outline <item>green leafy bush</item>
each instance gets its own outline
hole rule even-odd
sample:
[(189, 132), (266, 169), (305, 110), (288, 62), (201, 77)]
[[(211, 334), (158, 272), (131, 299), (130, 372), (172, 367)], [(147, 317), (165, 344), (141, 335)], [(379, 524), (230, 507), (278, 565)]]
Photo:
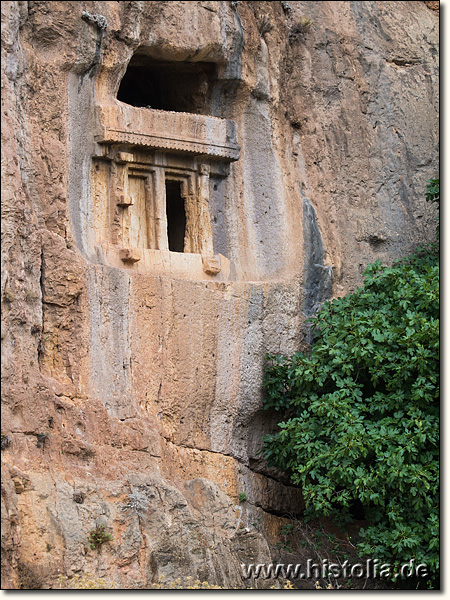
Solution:
[(439, 204), (440, 200), (440, 190), (439, 179), (437, 178), (428, 180), (427, 185), (426, 201), (430, 202), (435, 202)]
[(333, 515), (341, 519), (351, 519), (358, 507), (369, 524), (360, 533), (359, 551), (362, 555), (399, 564), (414, 558), (416, 564), (426, 563), (432, 579), (437, 577), (439, 566), (438, 484), (439, 472), (439, 260), (436, 246), (429, 246), (387, 268), (378, 261), (366, 269), (364, 286), (344, 297), (325, 303), (313, 322), (314, 338), (310, 354), (295, 353), (292, 357), (270, 356), (265, 379), (265, 406), (283, 412), (285, 417), (276, 434), (264, 438), (263, 452), (268, 462), (289, 474), (293, 482), (301, 485), (309, 512), (318, 515)]

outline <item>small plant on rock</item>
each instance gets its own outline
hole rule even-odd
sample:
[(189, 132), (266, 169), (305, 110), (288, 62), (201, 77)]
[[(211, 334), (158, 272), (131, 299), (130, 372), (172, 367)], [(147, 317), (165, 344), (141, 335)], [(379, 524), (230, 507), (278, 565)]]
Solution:
[(128, 502), (121, 507), (121, 511), (130, 511), (135, 512), (139, 516), (143, 514), (147, 511), (149, 507), (148, 500), (144, 493), (138, 490), (133, 490), (128, 496)]
[(289, 32), (289, 41), (292, 42), (302, 38), (306, 35), (313, 25), (313, 21), (308, 17), (302, 17), (292, 26)]
[(11, 438), (6, 435), (2, 434), (1, 435), (1, 450), (4, 450), (10, 446), (11, 442)]
[(283, 1), (282, 0), (281, 5), (285, 14), (290, 15), (292, 14), (292, 7), (291, 7), (289, 2), (285, 1)]
[(108, 581), (102, 578), (96, 577), (88, 573), (83, 573), (81, 574), (76, 574), (69, 578), (66, 576), (60, 575), (58, 579), (59, 587), (61, 589), (116, 589), (116, 583), (114, 582)]
[(47, 433), (39, 433), (36, 435), (37, 439), (36, 447), (44, 449), (45, 448), (45, 444), (49, 437), (49, 434)]
[(86, 497), (86, 494), (83, 492), (74, 492), (73, 497), (74, 502), (75, 502), (78, 504), (83, 504)]
[(104, 543), (113, 540), (112, 536), (105, 531), (105, 525), (97, 525), (95, 529), (91, 530), (90, 534), (88, 539), (91, 547), (91, 549), (96, 549), (101, 547)]
[(262, 517), (259, 517), (255, 522), (251, 524), (256, 530), (257, 531), (262, 531), (262, 521), (263, 521)]
[(239, 496), (239, 502), (241, 503), (246, 501), (247, 499), (246, 493), (240, 493)]
[(15, 299), (15, 295), (11, 289), (7, 286), (5, 286), (4, 293), (4, 300), (9, 303), (12, 303)]
[(260, 35), (263, 36), (267, 33), (268, 33), (273, 30), (273, 26), (270, 22), (270, 21), (265, 18), (264, 17), (258, 27)]
[(159, 576), (157, 581), (152, 583), (149, 587), (149, 589), (159, 589), (163, 590), (168, 589), (195, 589), (193, 590), (204, 589), (208, 590), (211, 589), (227, 589), (220, 586), (212, 584), (206, 581), (201, 581), (189, 576), (184, 579), (178, 578), (170, 582), (166, 582), (164, 576)]

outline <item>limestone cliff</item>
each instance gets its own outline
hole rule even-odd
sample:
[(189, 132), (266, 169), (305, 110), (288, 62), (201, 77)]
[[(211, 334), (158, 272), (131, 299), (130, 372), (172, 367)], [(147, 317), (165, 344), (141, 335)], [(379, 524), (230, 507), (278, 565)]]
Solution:
[[(438, 170), (438, 14), (421, 2), (1, 2), (2, 18), (2, 542), (3, 588), (56, 587), (59, 573), (89, 572), (129, 588), (145, 587), (158, 578), (191, 576), (227, 587), (245, 587), (239, 563), (271, 561), (284, 514), (302, 514), (302, 494), (266, 467), (258, 454), (262, 436), (275, 424), (262, 410), (261, 384), (266, 352), (292, 353), (308, 343), (304, 320), (326, 298), (345, 294), (360, 284), (366, 263), (379, 259), (388, 263), (433, 236), (434, 217), (423, 199), (426, 182)], [(114, 539), (97, 550), (89, 546), (90, 531), (102, 524)]]

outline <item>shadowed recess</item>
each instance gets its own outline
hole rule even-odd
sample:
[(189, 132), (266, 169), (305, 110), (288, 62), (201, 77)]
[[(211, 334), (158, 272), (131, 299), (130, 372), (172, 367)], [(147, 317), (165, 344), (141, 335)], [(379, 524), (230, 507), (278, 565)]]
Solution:
[(184, 242), (186, 227), (186, 216), (184, 200), (181, 194), (181, 183), (178, 181), (166, 180), (166, 206), (168, 230), (168, 236), (169, 250), (175, 252), (184, 252)]
[(216, 79), (216, 65), (212, 63), (198, 62), (177, 62), (157, 61), (143, 55), (135, 54), (131, 60), (118, 90), (117, 99), (129, 105), (178, 112), (184, 112), (200, 114), (209, 114), (213, 83)]

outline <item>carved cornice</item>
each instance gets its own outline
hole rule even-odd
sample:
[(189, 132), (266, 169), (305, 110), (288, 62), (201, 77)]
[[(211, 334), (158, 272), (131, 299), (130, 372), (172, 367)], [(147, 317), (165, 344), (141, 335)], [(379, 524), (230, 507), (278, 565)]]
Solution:
[(119, 143), (134, 146), (204, 155), (233, 161), (239, 159), (240, 148), (237, 142), (237, 127), (235, 121), (201, 115), (164, 111), (146, 108), (136, 108), (118, 102), (114, 105), (97, 105), (97, 129), (95, 138), (98, 143)]

